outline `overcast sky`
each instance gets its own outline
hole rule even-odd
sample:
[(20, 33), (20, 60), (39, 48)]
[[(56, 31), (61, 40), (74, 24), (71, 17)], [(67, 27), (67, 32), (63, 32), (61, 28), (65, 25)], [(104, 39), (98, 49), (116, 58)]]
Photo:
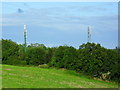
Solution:
[(23, 25), (26, 24), (27, 26), (27, 42), (28, 44), (33, 43), (41, 43), (47, 46), (54, 47), (52, 46), (67, 45), (73, 46), (77, 48), (83, 43), (87, 43), (87, 30), (88, 26), (91, 26), (91, 42), (98, 43), (99, 43), (106, 48), (115, 48), (118, 44), (118, 3), (116, 2), (25, 2), (15, 2), (17, 3), (11, 2), (4, 2), (2, 5), (2, 22), (0, 22), (0, 27), (2, 27), (2, 38), (6, 39), (10, 39), (18, 43), (23, 43)]

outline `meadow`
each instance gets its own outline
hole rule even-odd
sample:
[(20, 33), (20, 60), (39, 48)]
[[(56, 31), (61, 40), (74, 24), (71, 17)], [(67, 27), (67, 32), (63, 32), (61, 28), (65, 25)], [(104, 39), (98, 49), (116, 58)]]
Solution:
[(103, 81), (95, 80), (89, 77), (79, 73), (77, 73), (74, 71), (63, 69), (47, 68), (30, 67), (29, 65), (29, 67), (25, 66), (27, 67), (8, 65), (2, 65), (2, 88), (118, 88), (118, 85), (115, 83), (111, 82), (107, 82)]

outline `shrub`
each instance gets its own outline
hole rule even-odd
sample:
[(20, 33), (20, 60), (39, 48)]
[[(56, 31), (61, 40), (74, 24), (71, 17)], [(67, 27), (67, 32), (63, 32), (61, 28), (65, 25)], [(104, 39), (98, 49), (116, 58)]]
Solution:
[(76, 58), (76, 49), (71, 46), (70, 47), (68, 46), (62, 46), (58, 47), (54, 54), (53, 59), (52, 57), (51, 65), (55, 66), (56, 67), (61, 68), (74, 69), (73, 66), (74, 68), (74, 61)]
[(27, 48), (27, 57), (26, 55), (27, 59), (26, 57), (28, 64), (34, 65), (38, 65), (46, 63), (45, 56), (46, 58), (46, 53), (47, 53), (45, 49), (40, 47), (31, 47)]

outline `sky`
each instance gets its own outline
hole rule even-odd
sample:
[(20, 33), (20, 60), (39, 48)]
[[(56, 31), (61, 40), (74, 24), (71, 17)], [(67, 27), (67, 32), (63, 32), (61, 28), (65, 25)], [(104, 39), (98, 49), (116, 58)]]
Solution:
[(0, 27), (2, 27), (2, 38), (5, 39), (10, 39), (13, 41), (17, 42), (18, 44), (22, 44), (24, 43), (23, 32), (23, 25), (26, 24), (27, 26), (27, 44), (34, 43), (38, 43), (46, 45), (44, 46), (53, 47), (63, 45), (67, 45), (72, 46), (76, 48), (79, 48), (80, 44), (87, 43), (88, 39), (87, 32), (88, 26), (90, 26), (91, 36), (91, 42), (98, 43), (100, 43), (103, 47), (108, 48), (114, 48), (119, 45), (118, 44), (118, 3), (116, 2), (3, 2), (2, 5), (2, 16), (0, 19), (2, 18), (2, 21), (0, 23)]

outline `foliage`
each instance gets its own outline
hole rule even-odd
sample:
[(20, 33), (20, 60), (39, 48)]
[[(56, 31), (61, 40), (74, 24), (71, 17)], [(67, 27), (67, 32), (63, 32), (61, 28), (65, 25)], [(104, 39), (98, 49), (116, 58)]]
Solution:
[(71, 46), (70, 47), (68, 46), (61, 46), (56, 49), (58, 50), (56, 50), (51, 62), (52, 65), (56, 67), (61, 68), (73, 69), (74, 64), (73, 60), (74, 61), (76, 57), (76, 49)]
[[(51, 47), (53, 48), (47, 47), (43, 44), (39, 44), (37, 43), (28, 45), (26, 49), (26, 52), (24, 52), (23, 47), (25, 45), (19, 45), (16, 43), (10, 40), (6, 40), (2, 39), (2, 62), (3, 64), (18, 65), (31, 65), (38, 66), (42, 67), (43, 64), (46, 64), (50, 66), (50, 67), (54, 67), (68, 69), (83, 73), (93, 77), (94, 76), (99, 78), (103, 76), (104, 76), (108, 77), (106, 79), (110, 80), (119, 81), (120, 71), (118, 70), (118, 66), (120, 62), (120, 49), (107, 49), (103, 47), (99, 44), (92, 43), (88, 43), (80, 45), (79, 49), (77, 49), (71, 46), (67, 46)], [(109, 72), (111, 73), (107, 74), (105, 74)]]
[(100, 44), (88, 43), (86, 44), (81, 45), (79, 50), (78, 51), (78, 59), (82, 64), (80, 66), (80, 70), (88, 74), (92, 75), (96, 74), (99, 75), (100, 73), (101, 71), (102, 73), (101, 68), (102, 68), (104, 63), (102, 62), (105, 62), (107, 55), (105, 51), (106, 49), (100, 46)]
[(38, 45), (39, 46), (33, 47), (31, 46), (27, 48), (27, 53), (26, 51), (27, 56), (26, 60), (28, 61), (28, 64), (36, 65), (45, 64), (46, 62), (46, 55), (47, 51), (45, 50), (46, 48), (42, 46)]
[(19, 53), (19, 49), (20, 49), (19, 45), (14, 42), (10, 40), (6, 40), (2, 39), (2, 63), (5, 64), (14, 64), (15, 65), (19, 63), (20, 61), (19, 59), (18, 61)]

